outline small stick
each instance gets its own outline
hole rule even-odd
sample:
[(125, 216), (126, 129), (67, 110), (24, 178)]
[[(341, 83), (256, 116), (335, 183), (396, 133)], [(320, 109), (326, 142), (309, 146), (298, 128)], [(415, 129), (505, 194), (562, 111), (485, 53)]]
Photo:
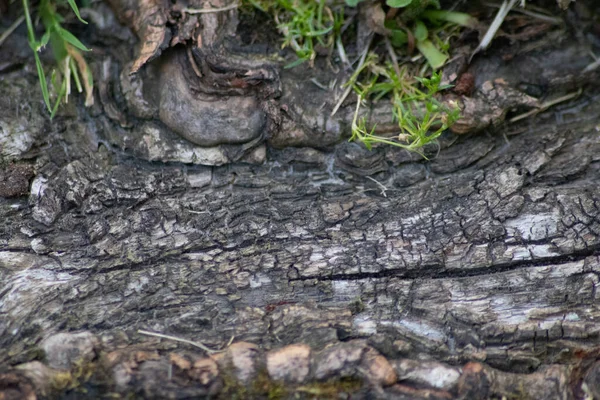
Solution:
[[(352, 89), (352, 85), (348, 85), (348, 86), (337, 103), (336, 104), (331, 113), (332, 118), (337, 112), (342, 104), (350, 93)], [(362, 67), (366, 59), (368, 52), (373, 36), (371, 35), (366, 46), (364, 51), (360, 59), (357, 69), (358, 71)], [(348, 81), (346, 84), (350, 83)]]
[(202, 78), (203, 75), (202, 74), (193, 56), (192, 52), (191, 47), (188, 46), (186, 51), (187, 53), (188, 59), (193, 70), (197, 76), (197, 77)]
[(395, 52), (392, 46), (391, 42), (388, 37), (385, 37), (385, 42), (387, 50), (392, 62), (393, 66), (394, 69), (399, 80), (401, 77), (401, 73), (399, 65), (397, 61), (397, 57)]
[(350, 62), (344, 48), (343, 44), (341, 40), (341, 36), (336, 37), (336, 48), (341, 62), (347, 66), (350, 66)]
[(599, 67), (600, 65), (600, 57), (593, 62), (587, 66), (583, 69), (582, 73), (587, 73), (593, 71)]
[(502, 24), (505, 18), (513, 7), (517, 0), (510, 0), (510, 4), (508, 0), (504, 0), (499, 10), (483, 38), (478, 46), (472, 54), (468, 62), (470, 62), (474, 55), (478, 53), (480, 50), (484, 50), (490, 45), (492, 40)]
[(511, 123), (516, 122), (523, 119), (544, 111), (551, 107), (555, 105), (572, 99), (578, 97), (582, 92), (581, 87), (579, 90), (553, 100), (547, 102), (542, 104), (537, 108), (536, 108), (512, 118), (508, 121)]
[(4, 32), (0, 36), (0, 45), (1, 47), (4, 42), (21, 23), (25, 20), (25, 16), (21, 16)]
[(204, 8), (200, 8), (196, 9), (192, 8), (185, 8), (181, 11), (190, 14), (195, 14), (214, 13), (226, 11), (234, 9), (238, 7), (240, 5), (236, 2), (235, 2), (231, 4), (223, 7), (215, 8), (210, 7)]
[[(525, 9), (517, 9), (512, 9), (512, 11), (538, 19), (552, 24), (560, 25), (565, 22), (560, 18), (554, 17), (537, 12), (532, 11)], [(496, 8), (501, 8), (501, 4), (489, 3), (484, 3), (485, 6)]]
[(371, 181), (375, 182), (380, 189), (381, 190), (381, 194), (382, 196), (387, 198), (387, 196), (386, 191), (388, 190), (386, 186), (385, 186), (381, 183), (373, 178), (369, 176), (366, 176), (366, 178), (371, 180)]
[(329, 88), (326, 86), (320, 83), (316, 78), (312, 78), (310, 81), (316, 86), (321, 89), (327, 91)]
[[(199, 348), (205, 351), (210, 354), (223, 352), (226, 350), (214, 350), (209, 348), (201, 343), (173, 336), (142, 330), (136, 331), (140, 334), (150, 336), (171, 340), (188, 344)], [(231, 343), (231, 339), (230, 341), (229, 345)]]

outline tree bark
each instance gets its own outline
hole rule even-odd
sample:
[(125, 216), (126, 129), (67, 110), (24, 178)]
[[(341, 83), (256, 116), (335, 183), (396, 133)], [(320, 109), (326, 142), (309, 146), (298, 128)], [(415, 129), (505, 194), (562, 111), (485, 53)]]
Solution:
[[(110, 122), (99, 110), (61, 117), (51, 125), (40, 125), (42, 109), (33, 103), (29, 124), (45, 134), (45, 147), (35, 153), (35, 174), (29, 197), (0, 198), (0, 361), (0, 396), (94, 396), (100, 393), (133, 393), (142, 398), (235, 397), (325, 397), (343, 392), (362, 398), (576, 398), (600, 392), (597, 364), (600, 317), (598, 303), (600, 223), (599, 154), (600, 98), (589, 88), (579, 100), (559, 109), (479, 135), (444, 139), (457, 141), (427, 162), (400, 149), (377, 148), (371, 153), (354, 144), (340, 144), (332, 152), (305, 148), (269, 149), (266, 163), (211, 167), (145, 162), (113, 148), (102, 137)], [(186, 343), (149, 336), (142, 332), (154, 332), (201, 343), (211, 349), (228, 349), (216, 354)], [(35, 79), (21, 81), (33, 91)], [(66, 383), (57, 373), (70, 370)]]

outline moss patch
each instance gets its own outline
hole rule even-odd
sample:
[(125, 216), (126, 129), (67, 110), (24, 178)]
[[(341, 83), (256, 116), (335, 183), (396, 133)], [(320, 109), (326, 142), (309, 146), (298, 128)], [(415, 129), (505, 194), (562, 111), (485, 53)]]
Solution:
[(99, 397), (108, 398), (115, 396), (118, 398), (128, 398), (115, 393), (111, 393), (112, 382), (108, 373), (102, 369), (97, 361), (81, 361), (76, 363), (71, 370), (57, 373), (53, 378), (51, 382), (51, 398), (65, 398), (94, 399)]
[(323, 382), (313, 382), (303, 385), (290, 385), (270, 379), (266, 370), (261, 369), (254, 380), (250, 383), (246, 385), (239, 381), (228, 371), (222, 373), (221, 376), (223, 380), (223, 388), (219, 395), (219, 399), (226, 399), (239, 400), (252, 398), (253, 399), (259, 399), (278, 400), (290, 398), (327, 399), (338, 399), (340, 394), (353, 394), (360, 390), (363, 384), (361, 379), (352, 377), (330, 380)]
[(261, 369), (254, 380), (250, 384), (246, 385), (235, 378), (231, 372), (224, 370), (221, 374), (223, 381), (223, 388), (219, 394), (220, 399), (226, 399), (239, 400), (251, 398), (256, 398), (273, 400), (277, 400), (285, 398), (288, 392), (283, 384), (270, 380), (266, 369)]
[(316, 382), (301, 386), (296, 388), (296, 392), (305, 393), (312, 396), (315, 396), (320, 399), (338, 399), (340, 394), (351, 394), (360, 390), (363, 384), (361, 379), (353, 377), (344, 378), (322, 382)]

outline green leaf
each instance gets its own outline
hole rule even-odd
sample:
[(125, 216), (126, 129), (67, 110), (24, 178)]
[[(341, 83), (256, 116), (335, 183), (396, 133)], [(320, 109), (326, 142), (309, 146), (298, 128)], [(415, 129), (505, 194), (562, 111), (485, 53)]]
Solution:
[(66, 91), (66, 87), (67, 83), (66, 79), (68, 79), (69, 78), (65, 77), (62, 82), (61, 87), (59, 92), (55, 103), (54, 106), (51, 111), (51, 115), (50, 117), (52, 120), (56, 113), (61, 101), (65, 95)]
[(56, 69), (53, 69), (50, 80), (54, 88), (58, 87), (58, 82)]
[(81, 18), (79, 10), (75, 2), (75, 0), (67, 0), (69, 4), (73, 10), (77, 17), (82, 23), (87, 24), (87, 22)]
[(38, 43), (39, 47), (38, 50), (46, 46), (50, 38), (50, 32), (48, 31), (46, 31), (42, 37), (40, 42)]
[(350, 7), (355, 7), (363, 0), (345, 0), (346, 5)]
[(414, 35), (417, 41), (423, 41), (427, 39), (428, 35), (428, 30), (426, 26), (422, 21), (418, 20), (415, 22)]
[(307, 32), (305, 36), (310, 37), (316, 37), (324, 35), (332, 31), (333, 27), (329, 27), (319, 30), (314, 30)]
[(405, 45), (408, 41), (408, 36), (404, 31), (400, 30), (392, 30), (391, 33), (391, 39), (390, 37), (391, 42), (394, 47), (401, 47)]
[(75, 47), (83, 51), (91, 51), (80, 42), (75, 36), (65, 29), (61, 27), (57, 27), (57, 31), (60, 37)]
[(293, 62), (288, 64), (284, 66), (284, 69), (290, 69), (295, 67), (303, 63), (308, 60), (305, 58), (299, 58)]
[(70, 68), (78, 91), (80, 94), (83, 90), (79, 77), (78, 70), (74, 60), (72, 58), (69, 60), (70, 66)]
[(433, 44), (430, 40), (425, 40), (421, 41), (417, 41), (417, 47), (420, 52), (424, 55), (430, 65), (434, 70), (439, 68), (444, 65), (448, 58), (448, 56), (440, 52)]
[(66, 57), (67, 57), (68, 53), (66, 48), (67, 42), (60, 36), (59, 32), (54, 29), (47, 31), (50, 32), (50, 38), (49, 43), (55, 58), (56, 62), (58, 62)]
[(390, 7), (397, 8), (402, 8), (407, 6), (411, 4), (412, 2), (412, 0), (386, 0), (386, 4)]
[(458, 25), (473, 29), (477, 28), (478, 21), (477, 19), (465, 13), (456, 12), (441, 10), (428, 10), (420, 14), (424, 17), (430, 20), (435, 21), (443, 21), (452, 23)]
[(45, 75), (38, 53), (34, 51), (34, 56), (39, 79), (43, 98), (45, 103), (48, 110), (51, 111), (51, 108), (48, 89)]

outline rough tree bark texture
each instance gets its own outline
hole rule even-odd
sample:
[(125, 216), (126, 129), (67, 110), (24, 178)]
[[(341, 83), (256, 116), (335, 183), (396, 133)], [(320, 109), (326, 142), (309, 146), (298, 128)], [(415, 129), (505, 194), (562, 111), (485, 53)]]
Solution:
[[(600, 328), (596, 289), (600, 264), (597, 252), (600, 234), (598, 172), (600, 104), (597, 97), (588, 96), (574, 107), (540, 117), (517, 136), (483, 135), (461, 140), (430, 162), (413, 161), (402, 151), (377, 149), (372, 155), (381, 169), (367, 180), (345, 163), (355, 151), (354, 145), (341, 146), (334, 155), (303, 149), (273, 151), (267, 164), (207, 168), (151, 164), (110, 154), (90, 139), (90, 125), (72, 120), (58, 132), (50, 132), (52, 145), (37, 159), (38, 170), (28, 199), (1, 200), (2, 228), (0, 260), (0, 359), (3, 366), (20, 364), (40, 357), (40, 341), (58, 332), (89, 331), (98, 337), (89, 340), (97, 357), (120, 348), (173, 350), (173, 345), (136, 334), (138, 328), (199, 341), (214, 348), (226, 345), (230, 338), (251, 342), (266, 350), (303, 342), (316, 352), (336, 343), (365, 338), (356, 348), (369, 344), (394, 363), (399, 381), (415, 382), (416, 392), (428, 389), (415, 371), (431, 369), (429, 360), (460, 366), (469, 361), (481, 361), (494, 368), (519, 373), (547, 371), (554, 386), (540, 385), (556, 398), (568, 398), (579, 389), (582, 362), (595, 359)], [(470, 364), (455, 374), (453, 384), (434, 388), (442, 398), (458, 396), (458, 376), (487, 376), (482, 397), (523, 391), (537, 397), (538, 386), (515, 382), (478, 364)], [(157, 362), (157, 371), (144, 373), (119, 388), (152, 396), (141, 389), (166, 370), (168, 363)], [(407, 387), (394, 385), (378, 393), (382, 396), (422, 396), (399, 393)], [(162, 387), (175, 397), (188, 383)], [(181, 343), (179, 349), (195, 349)]]
[[(442, 399), (457, 398), (578, 398), (600, 394), (599, 338), (600, 316), (598, 305), (600, 222), (600, 97), (589, 88), (577, 102), (499, 130), (457, 140), (429, 162), (397, 149), (379, 148), (370, 153), (354, 144), (341, 144), (332, 153), (306, 148), (269, 151), (266, 164), (208, 167), (144, 162), (114, 149), (103, 139), (108, 120), (98, 109), (77, 118), (63, 117), (48, 125), (35, 104), (21, 109), (19, 94), (3, 100), (20, 111), (19, 129), (42, 131), (48, 145), (28, 156), (35, 157), (35, 173), (29, 197), (0, 199), (0, 361), (0, 398), (62, 397), (91, 399), (108, 392), (145, 398), (194, 398), (221, 394), (221, 398), (327, 398), (350, 392), (354, 398)], [(18, 196), (32, 169), (12, 166), (2, 171), (17, 182), (6, 193)], [(142, 335), (139, 330), (171, 335), (227, 351), (217, 354), (186, 343)], [(33, 76), (16, 82), (31, 89), (37, 84)]]

